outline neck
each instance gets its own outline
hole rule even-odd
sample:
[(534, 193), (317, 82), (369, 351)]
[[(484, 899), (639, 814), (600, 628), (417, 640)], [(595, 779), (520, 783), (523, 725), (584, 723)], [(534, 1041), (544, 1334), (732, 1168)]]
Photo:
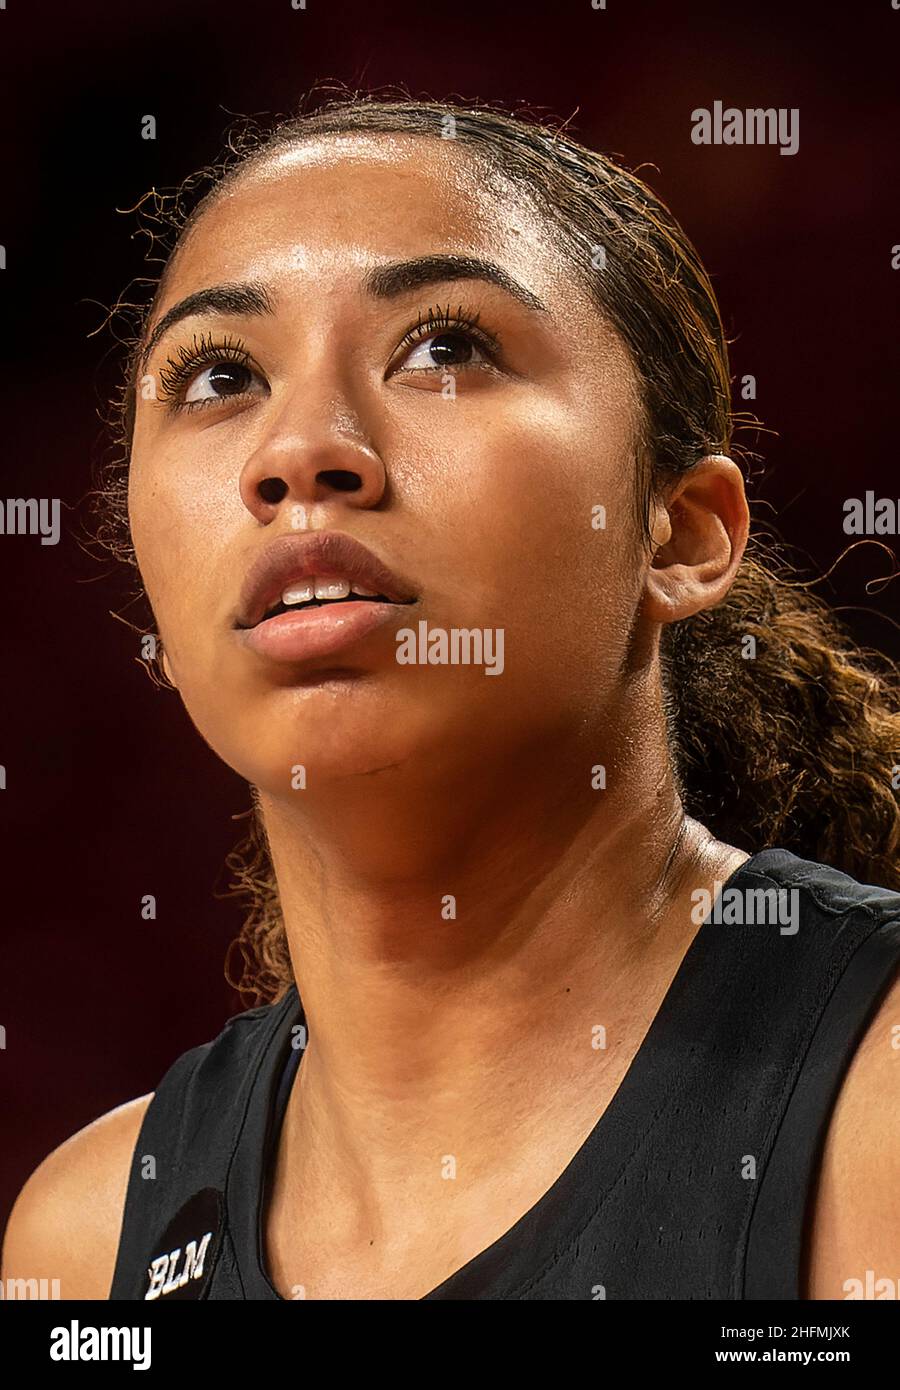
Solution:
[(295, 976), (310, 1032), (303, 1085), (320, 1089), (353, 1125), (361, 1112), (391, 1112), (437, 1094), (489, 1093), (498, 1075), (521, 1063), (522, 1036), (569, 1037), (590, 1018), (611, 1026), (628, 1012), (631, 989), (658, 971), (673, 973), (693, 933), (688, 894), (730, 873), (745, 856), (720, 844), (682, 812), (659, 719), (631, 725), (632, 733), (605, 742), (621, 751), (606, 761), (606, 790), (592, 788), (592, 770), (599, 761), (588, 737), (511, 749), (491, 765), (396, 767), (333, 784), (325, 791), (296, 791), (291, 801), (262, 794), (261, 801)]

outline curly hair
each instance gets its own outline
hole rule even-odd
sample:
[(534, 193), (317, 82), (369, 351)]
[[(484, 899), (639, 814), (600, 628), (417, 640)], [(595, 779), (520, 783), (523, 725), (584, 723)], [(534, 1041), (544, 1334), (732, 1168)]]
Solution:
[[(143, 332), (163, 292), (167, 270), (200, 217), (245, 171), (302, 142), (357, 131), (453, 140), (486, 182), (512, 182), (549, 228), (564, 260), (624, 340), (638, 374), (642, 409), (636, 460), (635, 508), (648, 544), (650, 502), (671, 481), (708, 453), (729, 454), (745, 464), (755, 456), (734, 441), (735, 430), (760, 424), (731, 410), (728, 348), (717, 300), (699, 255), (668, 208), (641, 179), (615, 159), (580, 145), (559, 125), (486, 105), (344, 94), (264, 128), (251, 121), (230, 135), (223, 159), (192, 176), (167, 198), (154, 191), (139, 205), (164, 253), (152, 300), (139, 314), (113, 416), (119, 452), (100, 477), (101, 540), (115, 555), (135, 565), (127, 514), (127, 476)], [(900, 889), (900, 686), (896, 669), (881, 653), (859, 649), (826, 604), (808, 591), (771, 537), (753, 536), (729, 594), (718, 606), (664, 628), (661, 651), (669, 741), (683, 808), (721, 838), (751, 853), (776, 843), (804, 858), (826, 862), (862, 880)], [(225, 964), (230, 983), (255, 1002), (278, 999), (293, 980), (277, 888), (255, 787), (250, 835), (229, 857), (233, 892), (247, 900), (247, 918)], [(242, 973), (229, 973), (236, 954)]]

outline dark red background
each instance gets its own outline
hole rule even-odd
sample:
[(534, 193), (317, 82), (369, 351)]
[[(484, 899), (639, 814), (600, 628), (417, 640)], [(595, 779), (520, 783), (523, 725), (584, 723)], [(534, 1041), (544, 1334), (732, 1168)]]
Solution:
[[(213, 898), (249, 799), (245, 785), (204, 746), (174, 695), (158, 693), (138, 664), (135, 635), (108, 615), (123, 608), (128, 587), (80, 549), (74, 537), (101, 434), (97, 412), (110, 381), (108, 334), (89, 337), (131, 278), (146, 273), (134, 217), (119, 214), (152, 186), (168, 187), (218, 154), (222, 132), (235, 114), (289, 113), (312, 82), (333, 77), (369, 89), (402, 82), (414, 95), (523, 102), (573, 121), (573, 133), (637, 166), (674, 208), (711, 269), (734, 346), (733, 371), (757, 375), (759, 395), (751, 407), (776, 434), (760, 437), (768, 468), (761, 490), (780, 514), (780, 529), (821, 571), (845, 546), (841, 504), (848, 495), (899, 495), (895, 437), (899, 273), (890, 269), (890, 247), (899, 241), (897, 74), (900, 18), (887, 0), (861, 6), (680, 4), (665, 0), (609, 0), (606, 13), (583, 0), (538, 4), (311, 1), (303, 12), (284, 0), (156, 0), (148, 6), (93, 0), (67, 5), (10, 0), (0, 15), (2, 186), (4, 408), (2, 496), (59, 496), (70, 507), (61, 544), (43, 548), (35, 537), (0, 537), (3, 590), (1, 762), (7, 767), (0, 969), (2, 1144), (1, 1222), (23, 1178), (52, 1147), (106, 1109), (151, 1089), (178, 1053), (213, 1036), (241, 1003), (223, 980), (223, 954), (241, 919), (238, 907)], [(800, 150), (789, 158), (771, 147), (696, 147), (690, 141), (690, 111), (719, 99), (735, 107), (799, 107)], [(873, 600), (864, 584), (891, 569), (890, 557), (866, 546), (847, 558), (825, 591), (848, 606), (858, 635), (897, 656), (897, 631), (881, 613), (896, 612), (896, 583)], [(157, 895), (158, 921), (142, 922), (140, 899)], [(140, 118), (157, 116), (158, 140), (140, 139)]]

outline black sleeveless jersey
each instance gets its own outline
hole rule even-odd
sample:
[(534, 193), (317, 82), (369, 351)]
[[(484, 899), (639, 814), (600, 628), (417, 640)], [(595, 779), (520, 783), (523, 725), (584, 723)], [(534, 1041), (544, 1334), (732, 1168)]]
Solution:
[[(900, 966), (900, 894), (866, 884), (777, 848), (749, 858), (700, 912), (706, 914), (625, 1077), (589, 1136), (552, 1186), (506, 1233), (425, 1296), (429, 1299), (645, 1299), (716, 1300), (800, 1299), (804, 1220), (831, 1111), (854, 1051)], [(293, 986), (280, 1001), (233, 1017), (215, 1040), (186, 1052), (169, 1068), (146, 1112), (134, 1152), (110, 1299), (280, 1300), (266, 1272), (262, 1234), (267, 1181), (283, 1112), (306, 1038), (303, 1012)]]

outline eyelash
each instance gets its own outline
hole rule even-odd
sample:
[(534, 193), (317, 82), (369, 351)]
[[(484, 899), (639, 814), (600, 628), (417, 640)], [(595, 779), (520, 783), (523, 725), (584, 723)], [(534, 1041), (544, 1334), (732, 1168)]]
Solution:
[(179, 397), (201, 370), (225, 362), (231, 362), (250, 368), (251, 356), (241, 340), (228, 336), (220, 341), (202, 334), (199, 339), (195, 335), (190, 346), (178, 346), (177, 358), (169, 357), (159, 373), (159, 383), (158, 398), (167, 403), (171, 411), (192, 410), (216, 403), (215, 397), (187, 403)]
[[(398, 352), (404, 347), (413, 346), (435, 334), (459, 329), (472, 338), (480, 349), (493, 359), (500, 351), (500, 340), (480, 326), (480, 314), (471, 312), (461, 304), (453, 314), (449, 302), (445, 309), (429, 308), (423, 319), (421, 312), (416, 325), (406, 333), (398, 346)], [(434, 370), (443, 370), (436, 364)]]
[[(241, 393), (226, 397), (214, 397), (190, 402), (180, 399), (197, 374), (206, 368), (225, 362), (232, 362), (251, 369), (251, 355), (241, 340), (230, 337), (218, 340), (204, 334), (193, 338), (191, 346), (179, 346), (176, 357), (169, 357), (159, 372), (158, 398), (173, 412), (193, 410), (240, 397)], [(500, 350), (499, 339), (480, 326), (480, 314), (472, 312), (460, 304), (454, 314), (449, 304), (443, 309), (429, 308), (424, 316), (420, 312), (416, 325), (405, 334), (398, 345), (397, 352), (407, 347), (412, 347), (436, 334), (458, 330), (470, 339), (492, 362)], [(446, 370), (435, 363), (434, 371)], [(430, 369), (417, 368), (416, 373)]]

